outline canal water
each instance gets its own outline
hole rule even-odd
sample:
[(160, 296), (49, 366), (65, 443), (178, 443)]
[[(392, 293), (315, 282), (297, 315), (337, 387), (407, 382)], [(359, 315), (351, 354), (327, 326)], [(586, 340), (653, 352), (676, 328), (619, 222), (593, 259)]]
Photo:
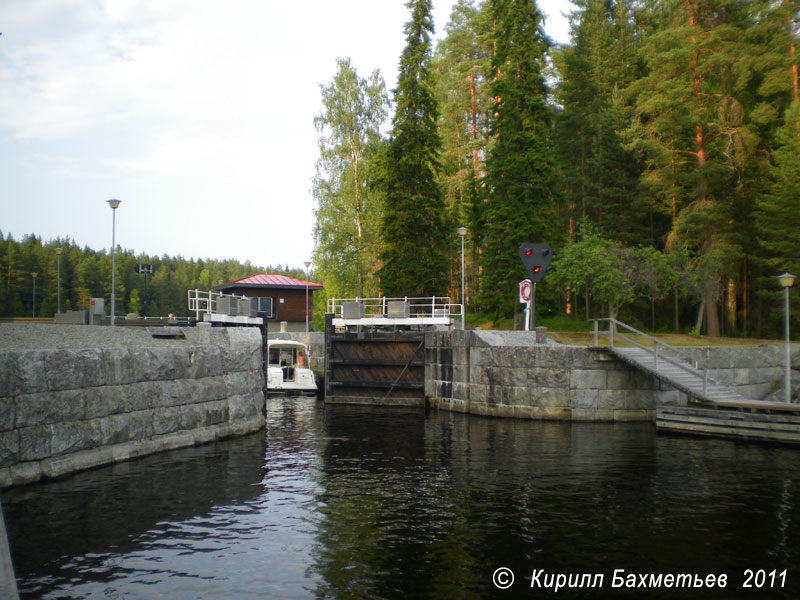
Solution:
[[(267, 430), (256, 435), (149, 457), (53, 482), (3, 491), (2, 500), (22, 598), (261, 599), (292, 598), (800, 598), (800, 450), (719, 440), (661, 436), (648, 424), (568, 424), (493, 419), (445, 413), (325, 405), (311, 398), (269, 399)], [(685, 588), (686, 574), (703, 588)], [(669, 577), (684, 576), (678, 588)], [(724, 575), (726, 588), (715, 585)]]

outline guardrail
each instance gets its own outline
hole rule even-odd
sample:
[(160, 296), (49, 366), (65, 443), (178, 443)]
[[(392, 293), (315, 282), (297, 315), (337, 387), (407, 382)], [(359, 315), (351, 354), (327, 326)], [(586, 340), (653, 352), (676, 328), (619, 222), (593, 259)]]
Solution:
[[(608, 346), (613, 349), (615, 337), (625, 342), (652, 354), (654, 370), (658, 369), (659, 357), (660, 359), (693, 375), (697, 375), (702, 371), (703, 385), (703, 393), (706, 393), (708, 383), (717, 384), (717, 382), (708, 376), (708, 367), (710, 356), (710, 346), (705, 347), (705, 364), (701, 367), (693, 357), (652, 336), (638, 330), (616, 319), (608, 318), (600, 318), (591, 320), (593, 324), (593, 343), (594, 347), (599, 347), (599, 338), (601, 333), (608, 333)], [(653, 346), (646, 346), (620, 333), (618, 328), (622, 328), (651, 342)], [(609, 327), (607, 332), (599, 332), (599, 321), (609, 321)], [(663, 350), (660, 358), (659, 356), (659, 348)], [(664, 355), (663, 351), (672, 355)]]
[(223, 295), (222, 293), (195, 289), (187, 291), (188, 308), (190, 312), (194, 312), (198, 321), (201, 320), (200, 314), (204, 313), (210, 313), (215, 312), (217, 299)]
[(194, 312), (196, 320), (201, 321), (205, 318), (200, 316), (204, 314), (213, 315), (215, 319), (221, 315), (249, 317), (255, 317), (258, 313), (258, 298), (220, 293), (219, 292), (194, 289), (187, 292), (188, 310)]
[(391, 298), (387, 297), (369, 298), (328, 298), (327, 312), (333, 314), (335, 319), (354, 320), (370, 320), (373, 325), (380, 324), (381, 320), (386, 320), (387, 324), (398, 321), (403, 321), (413, 325), (415, 321), (421, 324), (425, 321), (445, 320), (450, 321), (460, 318), (463, 329), (464, 323), (464, 312), (462, 304), (453, 303), (450, 297), (403, 297)]

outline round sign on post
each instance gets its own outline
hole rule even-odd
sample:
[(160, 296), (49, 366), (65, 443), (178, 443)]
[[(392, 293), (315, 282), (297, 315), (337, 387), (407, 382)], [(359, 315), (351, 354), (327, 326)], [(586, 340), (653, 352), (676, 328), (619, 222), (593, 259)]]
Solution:
[(527, 303), (531, 301), (532, 295), (532, 283), (529, 279), (525, 279), (519, 283), (519, 301), (522, 303)]

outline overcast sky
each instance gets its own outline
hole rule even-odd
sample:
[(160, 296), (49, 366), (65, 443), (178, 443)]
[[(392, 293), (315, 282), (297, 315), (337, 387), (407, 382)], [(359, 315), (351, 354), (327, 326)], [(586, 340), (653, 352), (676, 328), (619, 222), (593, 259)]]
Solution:
[[(319, 86), (333, 79), (336, 57), (350, 57), (362, 78), (378, 67), (391, 91), (396, 85), (397, 66), (405, 41), (402, 27), (410, 19), (404, 0), (225, 0), (0, 0), (0, 231), (20, 239), (26, 234), (40, 235), (45, 242), (63, 236), (98, 250), (111, 247), (112, 212), (106, 201), (113, 197), (123, 201), (116, 213), (116, 240), (121, 247), (140, 253), (202, 258), (249, 260), (254, 264), (300, 267), (313, 251), (313, 201), (310, 190), (317, 157), (317, 136), (312, 121), (321, 109)], [(549, 34), (558, 42), (568, 41), (567, 24), (561, 13), (572, 6), (562, 0), (539, 1)], [(435, 35), (442, 36), (454, 1), (434, 0)]]

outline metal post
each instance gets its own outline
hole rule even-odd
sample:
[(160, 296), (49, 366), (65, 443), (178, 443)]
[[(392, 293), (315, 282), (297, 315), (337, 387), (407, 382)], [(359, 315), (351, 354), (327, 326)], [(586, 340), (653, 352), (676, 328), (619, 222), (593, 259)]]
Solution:
[(461, 304), (461, 317), (462, 325), (461, 329), (464, 330), (465, 328), (465, 310), (466, 305), (465, 300), (465, 277), (464, 254), (464, 240), (465, 236), (461, 234)]
[(785, 386), (785, 399), (786, 403), (791, 403), (791, 356), (790, 333), (790, 313), (789, 288), (787, 285), (785, 288)]
[(116, 300), (115, 287), (115, 217), (116, 209), (112, 209), (112, 246), (111, 250), (112, 262), (112, 280), (111, 303), (111, 326), (115, 325), (115, 316), (116, 312), (115, 301)]
[(789, 289), (793, 284), (797, 277), (787, 272), (785, 272), (777, 276), (779, 283), (785, 290), (785, 309), (784, 313), (785, 323), (785, 366), (784, 387), (785, 401), (791, 404), (791, 357), (790, 334), (790, 314)]
[(529, 330), (531, 331), (535, 330), (535, 300), (536, 282), (533, 282), (532, 285), (531, 299), (531, 303), (529, 303), (529, 319), (530, 323)]
[(111, 301), (111, 326), (115, 325), (115, 314), (116, 310), (115, 301), (116, 299), (115, 290), (115, 218), (116, 210), (121, 202), (120, 200), (115, 199), (111, 199), (107, 201), (112, 209), (112, 246), (111, 250), (112, 264), (112, 278)]
[(32, 317), (35, 318), (35, 314), (36, 292), (36, 280), (38, 273), (36, 272), (32, 272), (31, 275), (32, 275), (33, 287), (33, 298)]
[(61, 314), (61, 297), (60, 274), (60, 259), (62, 251), (61, 247), (56, 248), (57, 260), (57, 314)]
[(593, 346), (598, 348), (599, 344), (599, 322), (596, 318), (593, 321), (594, 326), (593, 327)]
[(305, 326), (306, 324), (305, 330), (307, 334), (309, 331), (309, 318), (308, 314), (309, 310), (309, 275), (308, 270), (311, 263), (310, 261), (305, 261), (304, 264), (306, 268), (306, 295)]
[(465, 277), (464, 254), (464, 236), (461, 236), (461, 302), (463, 306), (465, 303)]
[(613, 349), (614, 333), (614, 320), (613, 318), (609, 318), (609, 324), (608, 328), (609, 338), (609, 347)]
[(654, 369), (657, 370), (658, 368), (658, 346), (655, 340), (654, 340), (653, 344), (654, 350)]
[(710, 346), (706, 346), (705, 361), (703, 373), (703, 394), (706, 394), (707, 390), (708, 374), (708, 369), (710, 358)]

